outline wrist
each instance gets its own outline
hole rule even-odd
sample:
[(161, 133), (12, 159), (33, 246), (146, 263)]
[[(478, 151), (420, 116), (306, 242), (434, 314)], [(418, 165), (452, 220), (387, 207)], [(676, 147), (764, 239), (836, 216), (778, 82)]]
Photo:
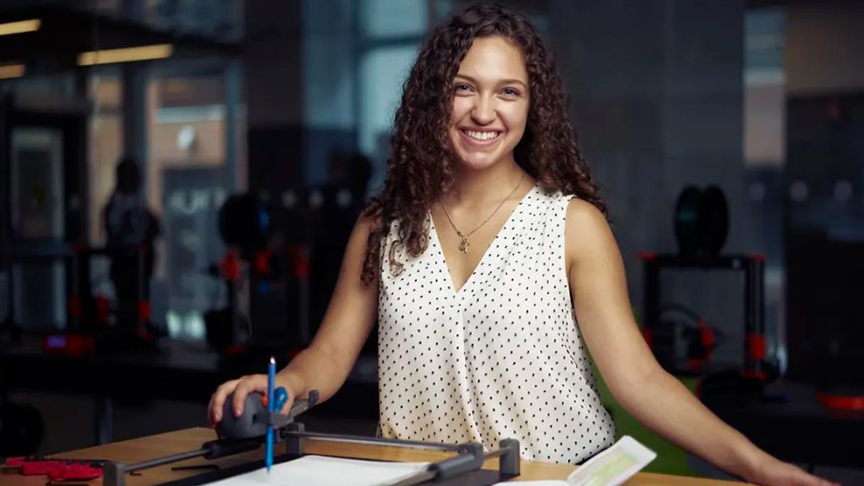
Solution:
[(279, 385), (285, 387), (293, 399), (300, 397), (305, 397), (308, 391), (306, 387), (305, 381), (300, 374), (292, 370), (285, 368), (277, 374), (276, 381)]
[(748, 440), (745, 439), (741, 446), (735, 449), (735, 470), (730, 472), (748, 482), (759, 483), (764, 469), (766, 464), (775, 459), (757, 447)]

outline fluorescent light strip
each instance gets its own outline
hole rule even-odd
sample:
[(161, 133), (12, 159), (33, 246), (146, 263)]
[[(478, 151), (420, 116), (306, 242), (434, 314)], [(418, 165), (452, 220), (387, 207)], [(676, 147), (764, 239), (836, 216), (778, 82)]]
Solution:
[(0, 24), (0, 36), (38, 31), (41, 25), (41, 20), (37, 19), (32, 19), (30, 20), (19, 21)]
[(100, 64), (106, 64), (148, 60), (159, 59), (170, 57), (173, 53), (173, 46), (170, 44), (153, 45), (127, 48), (111, 49), (96, 51), (83, 52), (78, 57), (78, 65), (83, 66), (88, 66)]
[(10, 64), (0, 65), (0, 79), (7, 79), (18, 78), (24, 76), (26, 69), (25, 65), (21, 63)]

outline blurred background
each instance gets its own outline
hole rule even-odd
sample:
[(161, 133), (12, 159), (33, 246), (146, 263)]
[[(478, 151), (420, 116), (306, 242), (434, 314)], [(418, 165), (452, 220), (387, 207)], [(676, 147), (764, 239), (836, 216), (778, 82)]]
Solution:
[[(325, 310), (349, 232), (363, 203), (383, 185), (391, 125), (404, 79), (424, 38), (437, 23), (471, 2), (459, 0), (0, 0), (0, 456), (53, 452), (206, 424), (205, 406), (217, 384), (242, 374), (262, 372), (271, 353), (283, 364), (309, 343)], [(640, 0), (512, 0), (537, 26), (558, 60), (583, 148), (606, 200), (626, 264), (635, 317), (661, 363), (695, 391), (711, 409), (772, 453), (838, 481), (864, 481), (864, 460), (855, 444), (864, 434), (864, 45), (864, 6), (853, 0)], [(342, 392), (307, 415), (307, 429), (373, 435), (377, 418), (376, 341), (372, 335)], [(650, 471), (723, 477), (640, 427), (604, 389), (604, 401), (624, 434), (634, 435), (662, 453)]]

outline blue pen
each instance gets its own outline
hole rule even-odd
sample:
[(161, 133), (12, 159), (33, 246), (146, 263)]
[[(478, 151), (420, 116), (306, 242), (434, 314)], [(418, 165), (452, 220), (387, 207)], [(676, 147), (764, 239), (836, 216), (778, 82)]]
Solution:
[[(276, 402), (274, 394), (275, 378), (275, 369), (276, 367), (275, 358), (271, 356), (268, 367), (268, 394), (267, 392), (268, 411), (272, 414), (275, 410)], [(268, 424), (267, 428), (266, 447), (266, 456), (265, 458), (267, 471), (269, 473), (273, 463), (273, 426)]]

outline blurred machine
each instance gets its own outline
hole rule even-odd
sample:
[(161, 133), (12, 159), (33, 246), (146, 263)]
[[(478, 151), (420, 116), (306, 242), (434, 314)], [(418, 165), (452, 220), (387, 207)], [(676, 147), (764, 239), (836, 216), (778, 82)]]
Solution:
[[(86, 112), (79, 107), (72, 106), (49, 110), (23, 104), (10, 96), (0, 96), (0, 280), (5, 281), (5, 293), (0, 298), (0, 309), (6, 313), (0, 316), (0, 347), (7, 340), (20, 338), (22, 322), (49, 329), (61, 328), (68, 323), (67, 291), (74, 283), (62, 256), (68, 254), (70, 244), (86, 233), (84, 226), (86, 179), (83, 173), (86, 150)], [(44, 429), (42, 417), (33, 406), (13, 402), (4, 394), (0, 394), (0, 456), (33, 451), (41, 441)]]
[[(209, 312), (206, 317), (208, 341), (214, 348), (224, 350), (241, 345), (299, 350), (310, 343), (323, 317), (338, 276), (343, 253), (354, 224), (364, 201), (352, 192), (350, 187), (329, 186), (285, 190), (279, 202), (255, 193), (236, 194), (227, 198), (219, 211), (218, 224), (219, 232), (227, 250), (221, 261), (211, 267), (211, 274), (219, 276), (224, 282), (228, 296), (226, 307)], [(239, 306), (239, 298), (245, 292), (249, 306)], [(248, 313), (241, 312), (241, 307), (248, 308)]]
[(744, 358), (740, 376), (746, 381), (761, 383), (777, 378), (778, 367), (766, 354), (766, 342), (764, 318), (764, 258), (760, 255), (722, 255), (729, 229), (728, 205), (722, 190), (714, 185), (705, 189), (689, 186), (683, 189), (678, 199), (674, 216), (674, 228), (679, 247), (678, 254), (639, 253), (644, 266), (644, 318), (643, 333), (659, 362), (670, 372), (681, 375), (700, 375), (707, 372), (729, 371), (718, 369), (712, 361), (713, 353), (718, 345), (728, 343), (723, 331), (711, 325), (694, 309), (679, 302), (665, 302), (661, 290), (661, 272), (672, 270), (699, 270), (703, 272), (731, 271), (743, 273), (744, 331), (743, 353)]
[[(146, 296), (143, 263), (150, 249), (142, 247), (120, 248), (94, 247), (86, 244), (88, 231), (86, 130), (88, 113), (86, 105), (53, 106), (49, 109), (25, 103), (8, 96), (0, 104), (0, 171), (3, 175), (0, 191), (0, 206), (3, 213), (0, 264), (6, 275), (5, 296), (6, 306), (2, 329), (7, 334), (19, 335), (23, 330), (44, 336), (42, 347), (44, 352), (78, 355), (95, 352), (98, 339), (108, 339), (112, 344), (102, 349), (114, 348), (120, 338), (125, 342), (152, 341), (149, 302)], [(134, 283), (137, 294), (127, 326), (114, 326), (117, 311), (116, 300), (94, 294), (91, 279), (91, 262), (101, 258), (110, 259), (123, 258), (132, 262), (128, 278)]]
[(864, 138), (864, 92), (792, 97), (787, 101), (787, 164), (785, 170), (785, 206), (784, 237), (787, 278), (787, 318), (790, 378), (816, 383), (823, 404), (833, 408), (864, 411), (864, 355), (860, 352), (864, 344), (864, 278)]
[(47, 109), (24, 105), (8, 95), (0, 101), (0, 197), (0, 270), (8, 270), (6, 321), (60, 329), (67, 323), (67, 289), (74, 285), (64, 261), (72, 246), (86, 235), (85, 219), (87, 194), (86, 159), (86, 109), (75, 106)]
[[(858, 239), (864, 225), (861, 192), (843, 184), (833, 186), (834, 201), (813, 200), (815, 189), (830, 187), (819, 175), (823, 169), (834, 177), (844, 173), (848, 180), (862, 181), (864, 124), (850, 125), (849, 116), (864, 122), (864, 97), (858, 97), (854, 109), (837, 112), (827, 100), (792, 100), (790, 143), (801, 149), (790, 153), (786, 230), (787, 312), (790, 371), (781, 377), (779, 363), (766, 344), (776, 336), (767, 334), (764, 312), (764, 258), (760, 255), (729, 255), (721, 253), (729, 227), (729, 213), (720, 189), (687, 187), (680, 194), (674, 217), (679, 252), (674, 254), (640, 253), (644, 266), (644, 300), (643, 331), (660, 363), (673, 374), (699, 377), (694, 391), (707, 407), (762, 448), (783, 460), (810, 465), (860, 466), (860, 452), (848, 446), (848, 438), (858, 436), (864, 423), (864, 404), (860, 388), (864, 382), (860, 348), (864, 340), (860, 297), (864, 249)], [(661, 273), (673, 270), (699, 270), (698, 274), (721, 271), (743, 274), (744, 330), (742, 367), (724, 368), (714, 366), (712, 356), (720, 346), (738, 345), (728, 337), (732, 326), (719, 329), (687, 304), (662, 300)], [(834, 161), (821, 165), (814, 158)], [(845, 136), (853, 132), (858, 135), (853, 139)]]

